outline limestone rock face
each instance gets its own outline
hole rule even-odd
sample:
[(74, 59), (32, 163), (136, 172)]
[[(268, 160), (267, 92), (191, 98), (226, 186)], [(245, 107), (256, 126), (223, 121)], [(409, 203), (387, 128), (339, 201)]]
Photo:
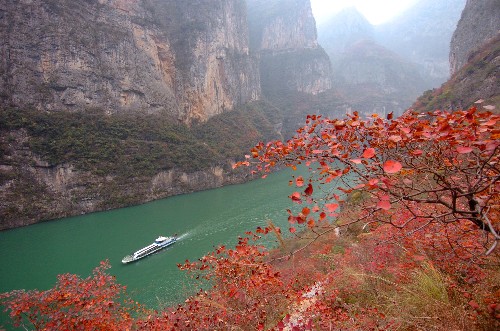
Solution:
[(2, 2), (0, 6), (0, 51), (2, 58), (0, 65), (0, 98), (3, 106), (30, 107), (50, 111), (73, 111), (96, 107), (105, 109), (110, 113), (128, 111), (163, 112), (182, 121), (205, 120), (235, 106), (261, 97), (257, 63), (249, 54), (246, 8), (244, 1), (216, 0), (181, 1), (171, 0), (90, 0), (86, 1), (54, 0), (22, 0)]
[(499, 35), (500, 31), (500, 1), (496, 0), (483, 0), (479, 1), (471, 0), (467, 0), (466, 4), (459, 22), (451, 40), (450, 51), (450, 72), (452, 75), (458, 72), (468, 61), (471, 54), (488, 41)]
[(248, 0), (248, 8), (250, 31), (251, 50), (260, 56), (260, 69), (262, 89), (268, 95), (288, 91), (304, 92), (310, 94), (317, 94), (331, 88), (331, 65), (328, 57), (317, 41), (316, 23), (312, 13), (311, 5), (309, 0)]

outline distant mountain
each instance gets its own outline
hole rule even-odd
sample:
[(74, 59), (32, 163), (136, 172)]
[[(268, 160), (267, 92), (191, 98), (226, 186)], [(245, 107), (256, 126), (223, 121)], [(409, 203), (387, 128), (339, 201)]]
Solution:
[[(422, 76), (425, 80), (428, 88), (439, 86), (449, 78), (449, 61), (450, 41), (465, 4), (466, 0), (421, 0), (394, 19), (384, 24), (375, 27), (376, 41), (409, 61), (413, 62), (417, 65)], [(477, 2), (482, 2), (482, 0), (473, 0)]]
[(322, 24), (318, 26), (319, 35), (318, 40), (320, 44), (327, 52), (333, 64), (335, 64), (346, 50), (355, 43), (362, 40), (374, 40), (374, 27), (368, 22), (366, 18), (355, 9), (355, 7), (350, 7), (341, 11)]
[(333, 84), (335, 90), (349, 104), (349, 108), (368, 114), (375, 112), (382, 114), (390, 112), (401, 114), (428, 85), (422, 77), (416, 65), (407, 59), (384, 47), (376, 42), (375, 27), (368, 22), (355, 8), (349, 8), (340, 12), (319, 27), (319, 41), (328, 53), (332, 62)]
[(393, 52), (369, 40), (362, 40), (348, 47), (334, 66), (334, 87), (352, 106), (352, 108), (368, 115), (374, 112), (384, 115), (390, 112), (401, 114), (421, 93), (425, 85), (415, 65), (406, 61)]

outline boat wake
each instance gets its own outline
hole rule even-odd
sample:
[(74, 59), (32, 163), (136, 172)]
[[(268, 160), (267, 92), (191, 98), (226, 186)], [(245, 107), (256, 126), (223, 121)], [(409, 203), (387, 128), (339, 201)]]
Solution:
[(186, 232), (188, 233), (185, 233), (181, 235), (180, 234), (177, 238), (177, 242), (178, 241), (182, 240), (186, 238), (190, 235), (190, 232)]

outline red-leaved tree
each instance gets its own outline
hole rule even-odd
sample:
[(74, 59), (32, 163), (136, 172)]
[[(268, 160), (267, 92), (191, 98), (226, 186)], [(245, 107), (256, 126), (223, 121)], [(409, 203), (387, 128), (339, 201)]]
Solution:
[[(297, 231), (294, 223), (312, 228), (318, 236), (335, 228), (325, 221), (336, 214), (346, 195), (335, 193), (340, 191), (348, 194), (357, 190), (365, 195), (364, 210), (354, 222), (377, 223), (386, 223), (401, 230), (397, 236), (404, 238), (425, 230), (433, 229), (432, 235), (445, 240), (447, 247), (457, 251), (464, 251), (468, 258), (478, 256), (477, 243), (483, 247), (482, 253), (490, 254), (494, 251), (500, 239), (500, 215), (499, 211), (500, 173), (499, 157), (500, 143), (500, 116), (472, 108), (465, 111), (448, 112), (444, 111), (422, 114), (410, 112), (394, 120), (390, 114), (385, 120), (374, 114), (371, 119), (361, 119), (356, 112), (344, 119), (330, 119), (314, 115), (307, 117), (306, 125), (298, 130), (296, 135), (286, 142), (276, 141), (255, 146), (243, 162), (236, 163), (235, 167), (255, 164), (257, 172), (268, 172), (279, 166), (295, 167), (301, 164), (308, 166), (311, 174), (309, 178), (295, 177), (295, 186), (301, 189), (290, 196), (293, 202), (307, 204), (297, 215), (290, 212), (291, 233)], [(324, 194), (313, 194), (319, 187)]]
[(73, 274), (63, 274), (58, 276), (58, 281), (54, 288), (44, 291), (33, 290), (29, 291), (17, 290), (7, 293), (0, 294), (0, 303), (10, 310), (10, 316), (16, 326), (33, 327), (37, 330), (127, 330), (131, 328), (133, 320), (130, 314), (136, 306), (130, 302), (124, 301), (121, 297), (126, 287), (117, 284), (114, 277), (106, 273), (106, 269), (110, 268), (109, 262), (103, 261), (100, 266), (94, 269), (92, 276), (83, 279)]

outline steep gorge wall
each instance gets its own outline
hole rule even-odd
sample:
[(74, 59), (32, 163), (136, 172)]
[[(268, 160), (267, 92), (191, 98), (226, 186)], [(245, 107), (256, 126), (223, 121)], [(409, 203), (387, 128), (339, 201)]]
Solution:
[(456, 29), (452, 37), (449, 56), (450, 62), (450, 72), (452, 75), (458, 72), (468, 61), (470, 56), (479, 48), (489, 40), (491, 40), (500, 34), (500, 0), (467, 0), (466, 5)]
[(104, 108), (110, 113), (126, 111), (142, 111), (152, 113), (165, 113), (182, 121), (205, 120), (214, 115), (260, 97), (260, 86), (257, 63), (249, 54), (245, 1), (217, 0), (178, 1), (174, 0), (92, 0), (86, 1), (22, 0), (3, 2), (0, 6), (0, 53), (2, 57), (0, 65), (0, 98), (3, 106), (32, 107), (42, 110), (72, 111), (90, 108)]
[(317, 38), (316, 25), (309, 0), (248, 0), (248, 8), (250, 31), (250, 43), (252, 51), (260, 55), (260, 70), (262, 89), (268, 95), (290, 91), (303, 92), (309, 94), (317, 94), (331, 88), (331, 66), (328, 56), (318, 43)]

